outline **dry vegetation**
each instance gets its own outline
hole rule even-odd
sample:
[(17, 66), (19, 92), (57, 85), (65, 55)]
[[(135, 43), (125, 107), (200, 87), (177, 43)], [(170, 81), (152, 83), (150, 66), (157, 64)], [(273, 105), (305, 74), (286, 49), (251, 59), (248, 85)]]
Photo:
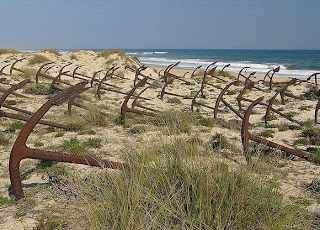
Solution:
[(16, 54), (21, 53), (19, 51), (11, 49), (0, 49), (0, 55), (7, 54)]
[(30, 59), (29, 60), (29, 65), (39, 64), (44, 63), (50, 61), (47, 57), (46, 57), (42, 55), (36, 54)]
[[(225, 107), (221, 106), (217, 119), (213, 119), (212, 111), (198, 106), (196, 112), (190, 113), (190, 101), (171, 96), (165, 96), (164, 101), (157, 98), (163, 82), (160, 78), (151, 82), (151, 88), (142, 95), (153, 99), (139, 101), (144, 105), (164, 111), (158, 117), (149, 117), (129, 113), (126, 117), (126, 125), (122, 126), (119, 111), (124, 96), (105, 91), (101, 101), (95, 98), (96, 86), (77, 97), (76, 102), (86, 105), (89, 110), (73, 107), (71, 116), (66, 115), (66, 105), (54, 106), (43, 119), (66, 124), (66, 130), (37, 125), (27, 141), (30, 147), (86, 156), (90, 156), (128, 163), (131, 170), (112, 170), (48, 161), (23, 160), (21, 164), (21, 172), (26, 198), (15, 202), (9, 184), (8, 163), (12, 146), (24, 122), (1, 117), (0, 148), (0, 228), (9, 229), (25, 228), (32, 229), (315, 229), (319, 228), (320, 204), (320, 172), (319, 168), (320, 156), (319, 148), (320, 132), (319, 127), (309, 122), (302, 128), (283, 119), (277, 115), (272, 116), (268, 126), (264, 126), (262, 107), (256, 107), (252, 116), (252, 132), (280, 143), (284, 139), (299, 149), (312, 153), (312, 158), (316, 163), (306, 161), (252, 142), (253, 163), (247, 166), (243, 155), (240, 136), (241, 120)], [(134, 74), (123, 69), (124, 65), (130, 64), (136, 68), (139, 62), (137, 58), (125, 56), (124, 50), (106, 51), (99, 53), (88, 51), (81, 51), (58, 57), (57, 65), (61, 67), (69, 60), (78, 60), (77, 64), (87, 64), (82, 68), (87, 73), (113, 65), (122, 67), (116, 74), (129, 79), (107, 79), (107, 83), (115, 84), (124, 92), (131, 90)], [(34, 111), (53, 95), (47, 95), (50, 82), (42, 78), (40, 84), (30, 83), (18, 92), (31, 97), (26, 99), (8, 98), (6, 104)], [(303, 120), (314, 112), (312, 106), (315, 101), (309, 100), (302, 105), (290, 101), (284, 106), (278, 105), (293, 116)], [(28, 58), (37, 66), (31, 69), (22, 65), (25, 74), (10, 77), (10, 83), (16, 83), (25, 78), (33, 77), (47, 50)], [(169, 86), (169, 91), (182, 94), (198, 90), (198, 85), (186, 85), (176, 82)], [(213, 104), (220, 91), (205, 88), (206, 97), (198, 100), (207, 105)], [(240, 86), (226, 95), (226, 100), (236, 107), (235, 98)], [(317, 95), (315, 89), (305, 87), (299, 93), (310, 92), (305, 96), (314, 99)], [(148, 69), (145, 74), (158, 78), (157, 73)], [(201, 79), (203, 72), (198, 70), (194, 80)], [(55, 76), (59, 69), (52, 68), (48, 74)], [(70, 78), (62, 78), (73, 84), (79, 81)]]
[(47, 52), (52, 54), (56, 56), (61, 56), (61, 55), (58, 51), (50, 49), (45, 49), (44, 52)]

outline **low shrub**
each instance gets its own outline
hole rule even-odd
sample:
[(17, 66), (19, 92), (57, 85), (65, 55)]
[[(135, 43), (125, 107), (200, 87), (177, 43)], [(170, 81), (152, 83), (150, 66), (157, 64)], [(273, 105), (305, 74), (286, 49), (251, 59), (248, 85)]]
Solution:
[(81, 155), (86, 153), (86, 146), (82, 143), (76, 138), (72, 138), (69, 140), (64, 140), (63, 144), (58, 148), (59, 151), (64, 152)]
[(88, 139), (83, 143), (85, 144), (87, 148), (101, 148), (102, 146), (101, 142), (103, 141), (99, 138), (90, 138)]
[(182, 104), (181, 100), (179, 98), (175, 97), (171, 98), (168, 98), (167, 103), (176, 104)]
[(29, 65), (39, 64), (51, 61), (46, 57), (42, 55), (36, 54), (30, 59), (29, 60)]
[(273, 130), (267, 130), (269, 129), (265, 130), (259, 133), (259, 137), (260, 136), (268, 138), (273, 138), (274, 136), (275, 131)]
[(40, 147), (44, 146), (44, 143), (40, 141), (35, 141), (34, 143), (34, 147)]
[(31, 83), (24, 87), (23, 92), (28, 94), (41, 95), (48, 95), (49, 91), (49, 85), (47, 84), (41, 84)]
[(64, 133), (63, 132), (59, 132), (57, 133), (56, 133), (54, 137), (56, 138), (64, 136)]
[(312, 87), (308, 89), (308, 91), (300, 95), (302, 97), (306, 99), (313, 100), (320, 100), (320, 92), (318, 87), (316, 86), (312, 86)]

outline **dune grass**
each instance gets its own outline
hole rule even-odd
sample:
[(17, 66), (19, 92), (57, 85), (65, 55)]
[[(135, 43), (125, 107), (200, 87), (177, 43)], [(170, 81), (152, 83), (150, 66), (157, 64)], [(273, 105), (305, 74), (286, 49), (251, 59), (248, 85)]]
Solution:
[(78, 61), (78, 59), (76, 55), (75, 54), (71, 54), (70, 57), (71, 60), (75, 60)]
[(61, 55), (58, 51), (50, 49), (45, 49), (42, 51), (47, 52), (53, 54), (56, 56), (61, 56)]
[(29, 60), (29, 65), (39, 64), (51, 61), (46, 57), (42, 55), (36, 54), (30, 59)]
[(3, 48), (0, 48), (0, 55), (7, 54), (17, 54), (22, 52), (16, 50)]
[(165, 127), (167, 134), (170, 135), (182, 133), (190, 134), (192, 126), (195, 122), (195, 120), (192, 114), (186, 112), (171, 110), (161, 113), (158, 117), (146, 119), (147, 123), (150, 123), (156, 126), (163, 127)]
[(259, 179), (253, 177), (245, 168), (231, 169), (224, 163), (216, 163), (210, 150), (204, 151), (192, 142), (189, 143), (181, 139), (177, 139), (170, 143), (163, 142), (154, 144), (149, 144), (142, 149), (127, 152), (127, 159), (133, 170), (121, 171), (117, 173), (106, 171), (102, 173), (90, 175), (84, 180), (74, 174), (68, 184), (73, 192), (70, 198), (78, 209), (78, 216), (75, 221), (81, 229), (293, 229), (306, 229), (308, 222), (305, 218), (303, 210), (297, 205), (285, 202), (275, 186), (270, 183), (265, 183)]
[(29, 78), (35, 78), (37, 71), (36, 69), (32, 68), (24, 68), (21, 70), (25, 72), (23, 73), (19, 73), (19, 77), (20, 76), (26, 79)]

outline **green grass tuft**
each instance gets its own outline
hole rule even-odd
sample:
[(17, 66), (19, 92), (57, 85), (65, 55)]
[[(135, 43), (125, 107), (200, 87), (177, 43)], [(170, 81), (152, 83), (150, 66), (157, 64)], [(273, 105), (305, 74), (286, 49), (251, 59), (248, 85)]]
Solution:
[(34, 147), (40, 147), (44, 146), (44, 143), (40, 141), (35, 141), (34, 143)]
[[(308, 224), (302, 209), (298, 205), (285, 203), (282, 196), (274, 187), (252, 175), (243, 168), (230, 170), (226, 164), (213, 162), (212, 154), (204, 153), (192, 143), (186, 142), (180, 139), (169, 143), (157, 143), (136, 151), (129, 151), (127, 159), (133, 170), (127, 170), (116, 173), (106, 171), (102, 174), (89, 176), (86, 181), (78, 177), (72, 177), (72, 184), (70, 190), (77, 194), (69, 196), (79, 210), (78, 224), (81, 228), (98, 229), (292, 229), (304, 229)], [(198, 156), (209, 156), (204, 159)]]
[(273, 138), (274, 136), (275, 131), (273, 130), (267, 130), (269, 129), (265, 130), (259, 133), (259, 137), (260, 136), (267, 138)]
[(35, 224), (36, 226), (32, 229), (35, 230), (48, 230), (69, 229), (68, 226), (68, 222), (65, 220), (47, 213), (43, 213), (38, 219), (37, 217), (37, 221)]
[(139, 134), (145, 132), (146, 130), (145, 126), (137, 125), (133, 127), (129, 130), (130, 133), (135, 134)]
[(308, 138), (300, 138), (296, 140), (295, 139), (294, 144), (299, 145), (309, 145), (310, 143)]
[(49, 92), (49, 85), (47, 84), (42, 84), (30, 83), (32, 84), (28, 84), (25, 88), (24, 86), (24, 93), (38, 95), (47, 95)]
[(42, 55), (36, 54), (30, 59), (29, 60), (29, 65), (39, 64), (51, 61), (46, 57)]
[(0, 206), (12, 203), (14, 201), (6, 197), (0, 196)]
[(54, 137), (56, 138), (64, 136), (64, 133), (63, 132), (59, 132), (57, 133), (56, 133)]
[(93, 130), (81, 130), (83, 131), (79, 131), (78, 134), (79, 135), (94, 135), (97, 133)]
[(308, 91), (300, 95), (302, 97), (306, 99), (313, 100), (320, 100), (320, 96), (319, 87), (315, 86), (313, 86), (309, 88)]
[(318, 127), (310, 126), (312, 127), (305, 127), (302, 131), (301, 136), (305, 137), (309, 139), (310, 144), (315, 145), (320, 145), (320, 128)]
[(69, 140), (64, 140), (63, 144), (58, 148), (59, 151), (64, 152), (75, 154), (85, 154), (86, 152), (86, 146), (82, 143), (75, 137), (76, 138), (72, 138)]
[(21, 121), (15, 121), (13, 122), (9, 125), (5, 131), (5, 132), (9, 133), (13, 133), (14, 132), (17, 130), (23, 129), (21, 128), (23, 127), (25, 123)]
[(101, 148), (102, 146), (101, 142), (103, 141), (99, 138), (90, 138), (88, 139), (84, 142), (84, 143), (86, 147), (91, 148)]

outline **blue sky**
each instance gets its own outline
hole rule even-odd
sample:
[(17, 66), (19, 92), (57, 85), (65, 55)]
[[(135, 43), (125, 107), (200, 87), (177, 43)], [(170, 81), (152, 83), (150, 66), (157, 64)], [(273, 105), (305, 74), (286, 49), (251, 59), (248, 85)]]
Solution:
[(155, 1), (149, 0), (120, 0), (114, 1), (90, 0), (1, 0), (0, 7), (0, 21), (2, 26), (0, 37), (0, 47), (7, 47), (19, 49), (66, 48), (80, 48), (85, 49), (98, 48), (194, 48), (231, 49), (235, 48), (246, 49), (320, 49), (320, 0), (219, 0), (197, 0), (170, 0)]

